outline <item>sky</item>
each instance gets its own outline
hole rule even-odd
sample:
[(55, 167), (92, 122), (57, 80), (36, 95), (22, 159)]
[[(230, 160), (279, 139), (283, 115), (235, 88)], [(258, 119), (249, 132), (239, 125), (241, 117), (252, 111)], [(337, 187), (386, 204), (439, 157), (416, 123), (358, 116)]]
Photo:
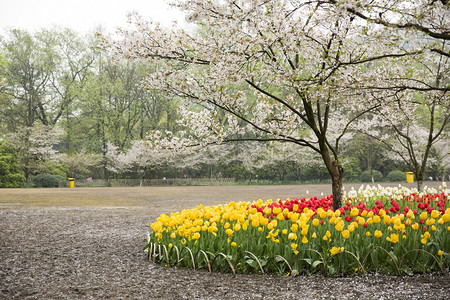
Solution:
[(27, 30), (31, 32), (44, 28), (49, 28), (53, 25), (58, 25), (71, 28), (82, 34), (85, 34), (93, 31), (101, 25), (108, 32), (114, 32), (116, 27), (126, 25), (126, 12), (137, 11), (145, 18), (161, 22), (164, 25), (169, 26), (173, 20), (177, 20), (182, 25), (185, 16), (177, 10), (167, 5), (167, 0), (0, 0), (0, 31), (3, 35), (8, 28), (19, 28)]

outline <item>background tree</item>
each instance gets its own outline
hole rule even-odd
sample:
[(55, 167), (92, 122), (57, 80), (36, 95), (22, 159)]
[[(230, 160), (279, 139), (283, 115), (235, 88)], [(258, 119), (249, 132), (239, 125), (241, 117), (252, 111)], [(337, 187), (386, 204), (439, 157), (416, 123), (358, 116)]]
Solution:
[(14, 102), (7, 106), (13, 111), (4, 111), (3, 115), (13, 119), (10, 123), (15, 130), (20, 126), (32, 126), (37, 119), (44, 125), (55, 125), (60, 119), (63, 113), (76, 97), (75, 89), (80, 88), (83, 84), (86, 72), (93, 59), (77, 35), (68, 29), (55, 28), (51, 30), (44, 29), (33, 35), (26, 31), (15, 29), (9, 31), (9, 36), (3, 39), (2, 44), (5, 53), (7, 64), (3, 71), (2, 77), (6, 78), (7, 84), (2, 88), (1, 93), (9, 96), (9, 100)]
[(9, 147), (2, 142), (0, 142), (0, 188), (17, 188), (22, 186), (25, 182), (25, 177), (18, 163), (15, 151), (13, 148)]
[(34, 126), (21, 128), (15, 133), (9, 134), (5, 139), (6, 144), (16, 150), (18, 159), (24, 171), (27, 181), (31, 180), (32, 176), (41, 173), (60, 173), (59, 175), (65, 176), (65, 172), (63, 170), (59, 170), (57, 165), (59, 154), (55, 147), (58, 143), (58, 138), (62, 133), (61, 129), (51, 126), (46, 126), (36, 122)]

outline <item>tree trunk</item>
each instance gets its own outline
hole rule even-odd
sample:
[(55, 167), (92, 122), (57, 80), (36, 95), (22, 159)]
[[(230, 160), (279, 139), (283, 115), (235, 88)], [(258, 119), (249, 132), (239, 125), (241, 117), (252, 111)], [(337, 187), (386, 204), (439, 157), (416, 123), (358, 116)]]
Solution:
[(340, 165), (338, 160), (334, 159), (330, 156), (328, 151), (323, 151), (322, 156), (332, 181), (333, 206), (333, 209), (336, 210), (342, 207), (342, 195), (343, 179), (343, 175), (344, 171), (342, 166)]
[(342, 207), (342, 198), (343, 176), (343, 169), (341, 165), (337, 162), (333, 161), (332, 165), (334, 170), (331, 171), (330, 174), (332, 182), (333, 205), (333, 209), (336, 210)]
[(420, 193), (421, 189), (422, 189), (424, 176), (423, 171), (422, 173), (420, 169), (419, 171), (414, 174), (416, 177), (417, 189)]

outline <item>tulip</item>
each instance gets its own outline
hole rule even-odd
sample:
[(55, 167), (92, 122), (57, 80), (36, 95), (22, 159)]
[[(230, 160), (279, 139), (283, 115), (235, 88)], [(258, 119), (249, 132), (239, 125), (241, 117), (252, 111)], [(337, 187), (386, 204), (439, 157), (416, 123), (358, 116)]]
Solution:
[(344, 238), (347, 239), (349, 237), (350, 233), (350, 231), (348, 230), (343, 230), (345, 231), (341, 231), (343, 232), (341, 233)]
[(427, 211), (426, 213), (425, 211), (420, 214), (420, 217), (422, 220), (426, 220), (428, 217)]
[(382, 232), (378, 230), (376, 230), (374, 234), (374, 235), (376, 238), (380, 238), (382, 236)]
[(290, 234), (289, 232), (288, 239), (291, 240), (297, 240), (297, 236), (296, 233), (291, 232)]
[(390, 237), (388, 237), (385, 239), (393, 243), (397, 243), (399, 239), (398, 234), (391, 234)]

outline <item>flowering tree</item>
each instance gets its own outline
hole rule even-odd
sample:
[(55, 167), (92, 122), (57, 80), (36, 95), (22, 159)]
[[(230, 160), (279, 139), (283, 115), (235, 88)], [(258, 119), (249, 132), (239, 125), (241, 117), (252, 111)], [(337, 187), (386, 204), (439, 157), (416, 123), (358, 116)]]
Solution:
[[(368, 134), (385, 144), (390, 151), (391, 158), (405, 162), (411, 170), (415, 174), (418, 190), (421, 189), (430, 153), (433, 147), (437, 150), (439, 156), (444, 157), (448, 156), (448, 145), (450, 141), (448, 133), (445, 129), (450, 123), (450, 109), (449, 105), (443, 105), (442, 100), (445, 96), (432, 100), (428, 99), (422, 102), (416, 94), (406, 93), (400, 93), (396, 95), (398, 102), (392, 107), (387, 106), (380, 108), (377, 112), (382, 118), (376, 118), (376, 128), (383, 128), (383, 130), (365, 130)], [(403, 94), (404, 97), (412, 97), (416, 96), (414, 101), (406, 101), (400, 97)], [(394, 117), (391, 113), (395, 109), (397, 113)]]
[[(377, 38), (366, 38), (366, 31), (375, 30), (374, 25), (364, 20), (355, 21), (355, 14), (343, 6), (336, 5), (335, 1), (264, 1), (260, 0), (216, 1), (177, 1), (174, 5), (187, 12), (188, 20), (198, 25), (199, 30), (196, 35), (175, 26), (171, 31), (163, 29), (160, 25), (145, 21), (135, 14), (130, 17), (136, 26), (134, 30), (123, 30), (123, 40), (106, 43), (117, 57), (143, 59), (158, 65), (157, 71), (148, 75), (144, 86), (149, 89), (159, 89), (184, 101), (180, 109), (183, 123), (189, 130), (170, 138), (157, 134), (149, 135), (155, 145), (174, 148), (237, 141), (271, 141), (288, 142), (310, 148), (320, 155), (332, 179), (333, 205), (335, 209), (341, 207), (343, 168), (340, 161), (339, 144), (359, 117), (381, 105), (377, 98), (368, 97), (370, 89), (356, 89), (368, 83), (372, 72), (371, 65), (377, 62), (383, 66), (417, 53), (415, 49), (398, 48), (398, 43), (379, 43), (387, 37), (392, 42), (392, 32), (382, 30)], [(367, 73), (367, 78), (361, 82), (357, 80), (361, 73)], [(386, 93), (381, 99), (390, 99)]]
[(68, 169), (68, 177), (75, 177), (77, 173), (82, 173), (86, 175), (91, 172), (90, 168), (97, 166), (102, 159), (100, 155), (92, 153), (86, 153), (86, 149), (83, 149), (78, 153), (70, 155), (66, 154), (61, 154), (59, 157), (59, 161), (66, 165)]
[(141, 187), (143, 179), (149, 171), (156, 167), (160, 167), (169, 162), (168, 151), (161, 151), (152, 149), (146, 145), (145, 141), (135, 140), (132, 144), (131, 148), (126, 151), (119, 151), (118, 147), (110, 143), (108, 145), (108, 150), (106, 154), (108, 170), (112, 172), (117, 173), (129, 171), (133, 171), (139, 174), (140, 183)]
[(24, 127), (17, 131), (16, 133), (8, 135), (5, 140), (9, 145), (17, 151), (17, 154), (20, 164), (24, 170), (27, 180), (31, 179), (30, 176), (37, 172), (39, 172), (44, 169), (43, 164), (46, 162), (57, 162), (59, 158), (59, 154), (55, 147), (58, 143), (59, 136), (62, 134), (62, 130), (53, 126), (46, 126), (37, 122), (31, 127)]
[[(430, 152), (435, 147), (442, 149), (439, 145), (449, 143), (448, 131), (445, 130), (450, 122), (450, 79), (450, 3), (446, 1), (426, 1), (422, 0), (412, 1), (398, 1), (382, 0), (368, 1), (330, 1), (336, 6), (354, 15), (357, 20), (368, 22), (373, 25), (365, 30), (365, 36), (370, 39), (375, 39), (383, 33), (386, 38), (381, 43), (386, 44), (395, 43), (403, 48), (408, 49), (412, 55), (408, 55), (408, 60), (401, 60), (390, 65), (380, 64), (374, 64), (370, 67), (376, 72), (363, 74), (355, 79), (355, 87), (371, 91), (371, 95), (375, 97), (391, 97), (393, 101), (388, 104), (378, 108), (377, 112), (381, 117), (377, 126), (388, 127), (389, 131), (385, 130), (383, 135), (374, 135), (391, 149), (393, 156), (404, 161), (415, 174), (419, 190), (422, 184)], [(395, 138), (394, 143), (389, 137)]]

